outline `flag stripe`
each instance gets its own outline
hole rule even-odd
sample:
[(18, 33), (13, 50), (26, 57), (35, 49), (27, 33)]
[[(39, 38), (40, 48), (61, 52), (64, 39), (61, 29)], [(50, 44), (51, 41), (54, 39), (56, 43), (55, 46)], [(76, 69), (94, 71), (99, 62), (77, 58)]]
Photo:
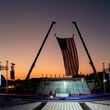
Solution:
[(66, 73), (66, 75), (71, 75), (76, 76), (78, 74), (79, 64), (78, 56), (76, 47), (74, 39), (74, 37), (70, 38), (58, 38), (57, 36), (57, 39), (61, 49), (64, 62), (65, 69)]
[(70, 72), (73, 72), (75, 75), (76, 73), (76, 71), (75, 60), (74, 47), (76, 46), (73, 46), (73, 42), (71, 42), (71, 39), (68, 39), (68, 49), (71, 57), (70, 62), (71, 60), (71, 67), (75, 69), (71, 69), (74, 70)]
[[(75, 44), (74, 39), (71, 39), (71, 44), (73, 44), (71, 49), (73, 53), (71, 54), (74, 55), (74, 59), (72, 60), (75, 60), (75, 70), (76, 68), (75, 72), (79, 71), (78, 70), (79, 66), (78, 58), (77, 51)], [(73, 49), (72, 50), (72, 48), (73, 48)], [(78, 73), (76, 73), (76, 74), (77, 74)]]
[(71, 73), (70, 74), (74, 73), (74, 70), (71, 68), (74, 66), (74, 62), (72, 62), (72, 51), (69, 50), (71, 50), (71, 46), (70, 42), (71, 44), (70, 39), (67, 39), (68, 52), (70, 54), (68, 55), (69, 57), (70, 64), (69, 62), (70, 66), (69, 66), (71, 70)]

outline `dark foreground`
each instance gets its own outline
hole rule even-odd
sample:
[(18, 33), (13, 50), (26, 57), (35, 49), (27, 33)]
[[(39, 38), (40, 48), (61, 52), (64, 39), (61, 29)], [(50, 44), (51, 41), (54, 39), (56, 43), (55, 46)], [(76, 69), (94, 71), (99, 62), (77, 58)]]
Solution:
[(46, 96), (44, 97), (45, 96), (40, 97), (33, 95), (22, 95), (18, 94), (20, 95), (12, 94), (1, 94), (0, 97), (0, 110), (20, 110), (18, 109), (23, 110), (98, 110), (100, 106), (100, 110), (110, 110), (110, 94), (94, 94), (78, 96), (64, 97), (57, 97), (51, 98)]

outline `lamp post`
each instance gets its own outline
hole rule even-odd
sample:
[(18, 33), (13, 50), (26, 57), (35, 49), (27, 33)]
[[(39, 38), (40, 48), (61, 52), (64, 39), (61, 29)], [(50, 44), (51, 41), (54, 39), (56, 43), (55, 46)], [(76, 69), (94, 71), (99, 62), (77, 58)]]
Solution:
[(105, 63), (101, 64), (103, 65), (103, 88), (104, 94), (106, 92), (105, 83), (106, 83), (105, 74)]

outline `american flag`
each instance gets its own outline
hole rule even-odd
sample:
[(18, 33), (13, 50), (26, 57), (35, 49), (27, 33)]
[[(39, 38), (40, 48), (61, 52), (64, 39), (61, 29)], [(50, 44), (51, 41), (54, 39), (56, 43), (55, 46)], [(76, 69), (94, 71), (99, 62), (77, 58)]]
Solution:
[(78, 75), (79, 63), (77, 51), (74, 39), (74, 37), (68, 38), (62, 38), (56, 37), (60, 46), (62, 53), (64, 64), (65, 69), (66, 73), (67, 77), (68, 76), (72, 75), (74, 77)]

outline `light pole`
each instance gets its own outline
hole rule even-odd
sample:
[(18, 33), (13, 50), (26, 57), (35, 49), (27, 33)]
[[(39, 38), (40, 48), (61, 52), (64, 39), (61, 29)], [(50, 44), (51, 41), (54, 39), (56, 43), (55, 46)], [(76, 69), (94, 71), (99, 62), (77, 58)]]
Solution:
[(105, 83), (106, 83), (105, 74), (105, 63), (101, 64), (103, 65), (103, 88), (104, 94), (106, 92)]

